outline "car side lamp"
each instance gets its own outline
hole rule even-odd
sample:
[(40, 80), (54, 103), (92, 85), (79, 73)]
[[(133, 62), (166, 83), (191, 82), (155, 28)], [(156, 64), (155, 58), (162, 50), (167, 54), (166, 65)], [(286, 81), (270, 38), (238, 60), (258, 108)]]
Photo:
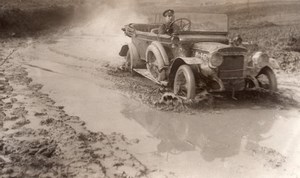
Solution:
[(171, 40), (172, 44), (171, 48), (172, 47), (173, 48), (177, 47), (180, 41), (179, 36), (178, 38), (178, 34), (172, 34)]

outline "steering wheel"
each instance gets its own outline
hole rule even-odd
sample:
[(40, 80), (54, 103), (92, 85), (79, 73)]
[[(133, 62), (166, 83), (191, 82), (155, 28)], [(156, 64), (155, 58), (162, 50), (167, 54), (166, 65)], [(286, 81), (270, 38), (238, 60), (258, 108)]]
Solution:
[(185, 18), (179, 18), (175, 20), (169, 25), (171, 26), (175, 24), (178, 26), (180, 31), (190, 31), (191, 27), (191, 21), (189, 19)]

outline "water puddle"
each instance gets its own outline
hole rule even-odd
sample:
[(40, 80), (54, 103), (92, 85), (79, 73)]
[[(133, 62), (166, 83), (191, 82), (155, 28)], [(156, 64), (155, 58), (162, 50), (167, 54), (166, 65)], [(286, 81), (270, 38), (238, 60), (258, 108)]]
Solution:
[[(188, 115), (184, 113), (161, 112), (141, 106), (133, 105), (127, 105), (122, 112), (126, 117), (137, 122), (151, 134), (157, 141), (156, 149), (146, 152), (139, 152), (142, 147), (132, 148), (133, 151), (138, 152), (141, 160), (145, 160), (153, 167), (164, 170), (175, 171), (178, 177), (189, 175), (190, 177), (201, 175), (219, 177), (230, 176), (235, 174), (228, 172), (228, 168), (235, 169), (238, 167), (244, 167), (259, 170), (265, 173), (277, 175), (275, 170), (265, 170), (265, 166), (273, 168), (281, 167), (286, 162), (294, 168), (300, 165), (295, 161), (300, 159), (300, 153), (294, 150), (299, 149), (300, 145), (291, 145), (297, 143), (296, 138), (299, 139), (300, 127), (299, 113), (296, 109), (288, 110), (266, 109), (262, 108), (242, 109), (223, 109), (217, 113), (198, 113), (194, 115)], [(214, 174), (206, 171), (212, 169), (216, 170)], [(292, 157), (292, 160), (286, 160), (286, 156)], [(242, 174), (236, 174), (237, 177), (241, 176)]]
[(121, 112), (127, 117), (134, 120), (144, 127), (152, 135), (160, 140), (160, 142), (157, 146), (157, 152), (166, 152), (178, 154), (187, 151), (201, 150), (201, 154), (206, 161), (211, 161), (217, 158), (223, 158), (232, 156), (238, 154), (240, 149), (243, 137), (245, 136), (255, 142), (259, 142), (269, 138), (263, 136), (269, 132), (278, 119), (282, 117), (287, 119), (291, 118), (289, 111), (284, 111), (268, 109), (249, 109), (227, 110), (222, 110), (217, 113), (206, 113), (191, 115), (167, 112), (161, 112), (143, 107), (127, 106), (128, 107)]

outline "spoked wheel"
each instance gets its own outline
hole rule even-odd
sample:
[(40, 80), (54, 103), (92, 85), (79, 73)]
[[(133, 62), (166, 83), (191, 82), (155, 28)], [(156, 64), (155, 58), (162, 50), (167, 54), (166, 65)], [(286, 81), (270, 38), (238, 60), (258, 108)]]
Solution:
[(148, 58), (147, 68), (148, 70), (155, 79), (158, 79), (159, 77), (159, 72), (158, 63), (156, 58), (154, 54), (153, 53), (149, 53)]
[(160, 69), (163, 69), (164, 65), (164, 63), (160, 53), (157, 48), (156, 48), (153, 46), (149, 46), (148, 50), (147, 51), (147, 68), (150, 73), (155, 79), (159, 81), (163, 81), (165, 78), (165, 71)]
[(186, 65), (181, 65), (183, 66), (180, 66), (176, 73), (174, 83), (174, 92), (175, 94), (185, 98), (188, 99), (194, 99), (195, 95), (195, 89), (196, 91), (195, 82), (195, 78), (190, 66)]
[(273, 71), (269, 68), (266, 68), (262, 69), (256, 77), (258, 81), (260, 87), (266, 90), (273, 91), (277, 91), (277, 82), (276, 77)]

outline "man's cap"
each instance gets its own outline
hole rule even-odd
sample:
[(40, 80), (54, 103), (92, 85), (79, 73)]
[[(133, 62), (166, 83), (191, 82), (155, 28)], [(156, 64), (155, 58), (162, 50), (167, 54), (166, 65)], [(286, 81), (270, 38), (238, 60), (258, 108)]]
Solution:
[(174, 10), (170, 9), (167, 10), (163, 12), (163, 16), (166, 17), (168, 15), (174, 15)]

